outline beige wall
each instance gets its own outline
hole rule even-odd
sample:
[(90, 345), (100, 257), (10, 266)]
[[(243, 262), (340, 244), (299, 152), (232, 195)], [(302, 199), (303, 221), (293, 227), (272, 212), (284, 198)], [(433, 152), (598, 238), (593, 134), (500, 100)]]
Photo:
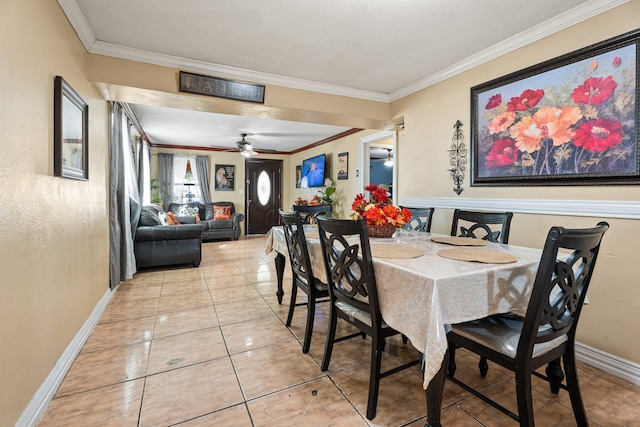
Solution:
[[(470, 87), (637, 28), (640, 21), (640, 1), (636, 0), (476, 68), (393, 103), (392, 108), (393, 117), (405, 115), (405, 139), (400, 143), (398, 152), (400, 193), (402, 197), (458, 197), (452, 192), (453, 184), (448, 172), (448, 154), (446, 150), (450, 147), (454, 122), (462, 120), (466, 144), (470, 143)], [(607, 218), (591, 218), (527, 214), (514, 214), (510, 242), (519, 245), (541, 247), (549, 227), (555, 225), (574, 227), (594, 226), (601, 219), (607, 220), (612, 227), (605, 237), (599, 262), (589, 293), (591, 304), (585, 307), (578, 331), (578, 340), (583, 343), (640, 364), (640, 318), (637, 307), (640, 300), (640, 266), (636, 260), (635, 246), (640, 239), (640, 228), (638, 221)], [(469, 168), (460, 198), (610, 200), (636, 201), (640, 199), (640, 186), (528, 187), (469, 187)], [(435, 212), (432, 232), (449, 233), (452, 211), (439, 209)]]
[[(0, 7), (0, 126), (2, 130), (2, 154), (0, 158), (0, 179), (2, 183), (0, 194), (0, 272), (0, 361), (0, 426), (13, 425), (108, 288), (108, 222), (106, 185), (108, 160), (107, 141), (108, 104), (97, 96), (87, 78), (87, 54), (57, 3), (49, 0), (5, 0)], [(82, 181), (53, 177), (53, 85), (55, 75), (62, 75), (89, 105), (89, 181)]]

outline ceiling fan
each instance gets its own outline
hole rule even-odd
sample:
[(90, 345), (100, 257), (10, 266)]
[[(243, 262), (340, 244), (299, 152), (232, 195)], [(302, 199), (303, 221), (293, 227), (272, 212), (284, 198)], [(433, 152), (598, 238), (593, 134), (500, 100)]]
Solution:
[(252, 144), (245, 139), (247, 135), (246, 133), (241, 133), (242, 138), (241, 140), (236, 142), (236, 144), (242, 156), (247, 157), (255, 156), (257, 154)]

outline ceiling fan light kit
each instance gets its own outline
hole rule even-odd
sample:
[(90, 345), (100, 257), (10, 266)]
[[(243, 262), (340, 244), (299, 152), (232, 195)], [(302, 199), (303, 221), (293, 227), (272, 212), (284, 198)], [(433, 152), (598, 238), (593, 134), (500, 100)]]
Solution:
[(248, 134), (245, 133), (241, 134), (242, 138), (242, 139), (236, 143), (241, 155), (245, 157), (255, 156), (257, 154), (254, 150), (252, 144), (246, 141), (245, 138)]
[(393, 166), (393, 158), (391, 154), (392, 149), (386, 149), (388, 150), (388, 154), (384, 162), (384, 166), (390, 167)]

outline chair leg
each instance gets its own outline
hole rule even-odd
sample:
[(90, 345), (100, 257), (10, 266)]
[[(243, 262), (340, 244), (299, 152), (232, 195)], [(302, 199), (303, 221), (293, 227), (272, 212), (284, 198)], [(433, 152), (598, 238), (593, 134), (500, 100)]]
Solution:
[(486, 377), (488, 370), (489, 367), (488, 366), (487, 360), (485, 357), (481, 357), (478, 365), (480, 373), (482, 378)]
[(288, 327), (291, 325), (293, 315), (295, 307), (295, 302), (297, 298), (297, 291), (298, 287), (295, 283), (295, 279), (294, 277), (292, 288), (290, 305), (287, 318), (285, 325)]
[(377, 409), (377, 404), (380, 378), (381, 360), (384, 344), (384, 340), (380, 340), (376, 337), (372, 337), (370, 376), (369, 383), (369, 388), (367, 410), (366, 415), (367, 419), (371, 420), (375, 418)]
[(457, 367), (455, 361), (455, 356), (456, 346), (452, 344), (451, 343), (448, 347), (448, 364), (447, 371), (449, 376), (453, 377), (455, 373)]
[(560, 358), (554, 360), (549, 363), (546, 369), (546, 374), (550, 381), (550, 389), (553, 394), (558, 394), (560, 389), (560, 384), (564, 379), (564, 374), (560, 365)]
[(305, 354), (309, 352), (313, 329), (315, 313), (315, 301), (310, 295), (308, 299), (307, 310), (307, 317), (306, 324), (305, 333), (302, 350)]
[(321, 371), (325, 371), (328, 369), (334, 343), (335, 339), (336, 328), (337, 322), (337, 317), (334, 311), (333, 304), (330, 309), (330, 315), (329, 326), (325, 343), (325, 348), (322, 362), (321, 367)]
[(518, 407), (518, 412), (520, 427), (528, 427), (534, 425), (532, 395), (531, 372), (526, 369), (519, 369), (516, 373), (515, 379), (516, 381), (516, 388)]
[(588, 426), (588, 422), (585, 410), (581, 396), (577, 373), (577, 369), (575, 361), (575, 355), (574, 351), (570, 350), (563, 357), (564, 365), (567, 381), (567, 386), (576, 422), (579, 427)]

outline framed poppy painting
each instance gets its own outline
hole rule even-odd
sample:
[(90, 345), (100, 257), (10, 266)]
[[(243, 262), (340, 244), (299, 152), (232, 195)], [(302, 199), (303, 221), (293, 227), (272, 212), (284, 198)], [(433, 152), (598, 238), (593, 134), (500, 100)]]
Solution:
[(640, 155), (637, 122), (640, 115), (638, 104), (639, 93), (638, 50), (640, 29), (471, 88), (471, 108), (472, 186), (640, 184)]

